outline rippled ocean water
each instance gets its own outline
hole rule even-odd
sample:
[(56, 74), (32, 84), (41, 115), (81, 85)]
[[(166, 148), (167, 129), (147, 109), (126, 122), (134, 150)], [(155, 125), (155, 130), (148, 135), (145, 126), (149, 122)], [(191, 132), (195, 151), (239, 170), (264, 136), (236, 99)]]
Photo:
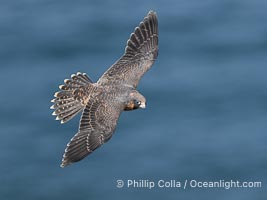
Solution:
[[(25, 0), (21, 1), (0, 1), (0, 58), (1, 88), (0, 109), (1, 113), (0, 170), (0, 199), (10, 200), (21, 199), (140, 199), (218, 199), (264, 200), (267, 195), (266, 185), (267, 181), (267, 122), (267, 22), (267, 2), (261, 0), (211, 1), (184, 0), (134, 1), (72, 1)], [(65, 146), (78, 128), (79, 116), (63, 125), (53, 119), (50, 108), (53, 95), (65, 78), (78, 71), (85, 72), (96, 82), (103, 72), (123, 54), (126, 41), (130, 34), (151, 8), (157, 12), (159, 21), (159, 56), (153, 67), (143, 78), (138, 87), (139, 91), (147, 97), (147, 109), (123, 113), (121, 117), (115, 134), (110, 141), (84, 160), (63, 169), (59, 167)], [(203, 188), (189, 187), (185, 189), (177, 187), (167, 188), (127, 187), (127, 180), (153, 182), (174, 180), (183, 184), (186, 180), (209, 181), (249, 181), (262, 183), (262, 188)], [(116, 188), (117, 180), (123, 180), (126, 185), (122, 188)]]

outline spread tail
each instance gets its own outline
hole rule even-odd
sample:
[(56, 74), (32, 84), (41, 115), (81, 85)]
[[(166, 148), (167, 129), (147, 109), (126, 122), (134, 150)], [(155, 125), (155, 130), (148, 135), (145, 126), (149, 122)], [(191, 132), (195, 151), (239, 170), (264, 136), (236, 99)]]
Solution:
[(70, 79), (65, 79), (64, 81), (65, 85), (59, 85), (60, 91), (56, 92), (54, 96), (55, 97), (51, 102), (55, 103), (49, 108), (56, 110), (51, 114), (56, 116), (56, 120), (61, 120), (61, 123), (64, 123), (68, 121), (78, 114), (85, 106), (83, 102), (85, 98), (88, 98), (87, 94), (86, 89), (91, 86), (93, 82), (92, 81), (84, 72), (83, 74), (79, 72), (77, 74), (73, 74)]

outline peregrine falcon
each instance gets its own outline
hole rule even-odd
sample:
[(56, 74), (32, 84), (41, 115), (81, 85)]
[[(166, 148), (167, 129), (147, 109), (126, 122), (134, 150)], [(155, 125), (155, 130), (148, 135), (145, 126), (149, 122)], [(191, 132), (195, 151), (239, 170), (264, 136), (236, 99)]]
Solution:
[(71, 79), (64, 79), (64, 85), (59, 86), (59, 91), (55, 93), (51, 109), (54, 109), (53, 115), (64, 124), (82, 111), (78, 132), (74, 136), (67, 145), (62, 161), (61, 167), (64, 167), (74, 162), (80, 161), (110, 139), (114, 132), (121, 112), (134, 110), (140, 108), (145, 108), (146, 104), (146, 100), (144, 96), (137, 91), (137, 86), (141, 78), (144, 74), (151, 67), (158, 55), (158, 25), (157, 16), (154, 11), (150, 11), (147, 15), (130, 36), (126, 46), (124, 55), (111, 66), (99, 79), (95, 84), (85, 73), (72, 74)]

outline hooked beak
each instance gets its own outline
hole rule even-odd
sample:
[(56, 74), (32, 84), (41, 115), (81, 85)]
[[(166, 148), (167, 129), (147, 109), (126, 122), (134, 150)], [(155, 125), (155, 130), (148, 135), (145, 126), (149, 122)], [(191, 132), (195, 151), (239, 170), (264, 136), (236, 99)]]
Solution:
[(143, 102), (142, 102), (139, 107), (143, 109), (147, 108), (146, 107), (146, 104)]

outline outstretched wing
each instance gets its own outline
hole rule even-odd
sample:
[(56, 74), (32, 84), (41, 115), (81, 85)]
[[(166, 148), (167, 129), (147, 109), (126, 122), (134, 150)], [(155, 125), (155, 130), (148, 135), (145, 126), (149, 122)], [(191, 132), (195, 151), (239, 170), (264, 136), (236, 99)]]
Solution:
[(115, 105), (115, 102), (112, 106), (109, 102), (100, 101), (97, 99), (90, 99), (86, 106), (84, 110), (80, 121), (80, 125), (78, 133), (73, 137), (67, 145), (67, 147), (63, 156), (61, 167), (63, 167), (77, 161), (81, 160), (103, 144), (110, 139), (116, 127), (117, 121), (119, 117), (122, 110), (119, 105)]
[(154, 11), (150, 11), (148, 14), (131, 35), (129, 40), (127, 41), (127, 45), (125, 50), (125, 54), (114, 64), (106, 71), (98, 81), (99, 85), (107, 85), (112, 84), (123, 85), (127, 85), (136, 88), (140, 80), (143, 75), (152, 65), (157, 57), (158, 53), (158, 25), (157, 16)]

